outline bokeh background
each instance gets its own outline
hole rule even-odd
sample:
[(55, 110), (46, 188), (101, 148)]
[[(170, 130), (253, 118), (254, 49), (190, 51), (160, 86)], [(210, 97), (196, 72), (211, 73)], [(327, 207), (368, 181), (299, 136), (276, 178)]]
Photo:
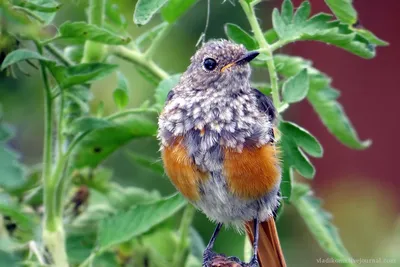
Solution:
[[(373, 139), (373, 145), (365, 151), (354, 151), (342, 145), (328, 133), (308, 103), (295, 104), (285, 113), (285, 117), (303, 126), (317, 137), (325, 149), (325, 157), (313, 161), (317, 169), (317, 175), (311, 183), (317, 196), (324, 199), (324, 208), (333, 214), (333, 220), (339, 230), (345, 245), (354, 258), (369, 259), (397, 259), (397, 263), (386, 265), (400, 267), (400, 191), (398, 143), (398, 134), (400, 130), (399, 117), (398, 61), (400, 57), (398, 12), (400, 5), (399, 0), (353, 0), (363, 25), (391, 44), (388, 48), (379, 49), (375, 59), (364, 60), (332, 46), (314, 42), (304, 42), (290, 45), (279, 52), (302, 56), (312, 60), (316, 67), (333, 77), (333, 85), (343, 92), (340, 100), (362, 139)], [(19, 74), (19, 79), (12, 79), (0, 73), (0, 102), (3, 107), (5, 120), (14, 125), (17, 134), (10, 144), (21, 153), (23, 162), (32, 165), (41, 161), (43, 130), (43, 109), (42, 84), (36, 72), (32, 70), (30, 78)], [(202, 0), (179, 20), (156, 55), (157, 62), (171, 74), (184, 71), (195, 49), (195, 45), (206, 23), (206, 1)], [(123, 184), (158, 190), (165, 195), (175, 191), (168, 179), (143, 168), (131, 161), (125, 152), (132, 151), (158, 158), (158, 147), (155, 139), (143, 139), (131, 143), (110, 157), (104, 164), (114, 169), (114, 180)], [(328, 257), (319, 247), (294, 209), (286, 204), (285, 211), (278, 224), (282, 244), (289, 266), (318, 266), (316, 259)], [(224, 38), (223, 25), (228, 22), (236, 23), (248, 31), (249, 27), (240, 7), (235, 1), (211, 0), (211, 14), (207, 38)], [(117, 61), (129, 79), (131, 91), (130, 107), (136, 107), (148, 99), (153, 100), (154, 87), (143, 79), (128, 62)], [(116, 111), (111, 95), (116, 83), (115, 76), (94, 84), (92, 105), (96, 106), (100, 101), (104, 101), (107, 114)], [(87, 2), (83, 0), (65, 1), (54, 23), (59, 24), (67, 20), (84, 20)], [(231, 231), (224, 231), (217, 241), (216, 251), (242, 256), (244, 238)], [(120, 4), (129, 23), (129, 32), (134, 37), (160, 22), (157, 18), (142, 28), (135, 26), (131, 20), (136, 1), (120, 0)], [(281, 4), (280, 0), (262, 2), (258, 7), (257, 13), (265, 30), (270, 28), (272, 8)], [(195, 225), (207, 243), (214, 225), (199, 213), (195, 217)], [(323, 0), (310, 0), (313, 12), (328, 11)], [(256, 72), (253, 78), (260, 81), (268, 79), (267, 73)], [(387, 266), (382, 264), (367, 264), (366, 266)], [(296, 6), (302, 1), (294, 0)]]

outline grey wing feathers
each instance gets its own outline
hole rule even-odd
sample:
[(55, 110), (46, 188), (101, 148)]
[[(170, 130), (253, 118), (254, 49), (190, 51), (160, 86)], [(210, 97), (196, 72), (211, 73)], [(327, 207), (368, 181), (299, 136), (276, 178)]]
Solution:
[(276, 110), (271, 99), (258, 90), (253, 88), (254, 93), (257, 99), (257, 102), (259, 110), (267, 114), (268, 115), (271, 122), (274, 123), (276, 118)]

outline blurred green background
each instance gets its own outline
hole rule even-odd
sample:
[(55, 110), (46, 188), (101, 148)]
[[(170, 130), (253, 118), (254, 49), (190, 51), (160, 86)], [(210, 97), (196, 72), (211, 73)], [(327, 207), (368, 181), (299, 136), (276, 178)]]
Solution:
[[(322, 159), (314, 160), (317, 170), (316, 178), (312, 183), (317, 196), (324, 199), (324, 208), (333, 214), (333, 221), (338, 228), (344, 243), (355, 259), (398, 259), (396, 263), (387, 266), (400, 266), (400, 181), (396, 164), (399, 157), (395, 149), (399, 130), (397, 102), (400, 94), (396, 84), (397, 61), (400, 56), (397, 13), (400, 4), (397, 0), (375, 1), (355, 1), (355, 5), (361, 17), (361, 23), (391, 43), (390, 47), (379, 50), (376, 59), (367, 61), (330, 46), (314, 43), (293, 44), (282, 52), (302, 56), (313, 60), (318, 68), (332, 76), (334, 80), (333, 85), (342, 91), (341, 101), (362, 138), (371, 138), (374, 142), (371, 148), (365, 151), (353, 151), (343, 146), (330, 135), (306, 103), (294, 105), (285, 115), (306, 128), (320, 140), (325, 149), (325, 155)], [(24, 163), (31, 165), (41, 162), (43, 131), (43, 86), (36, 71), (26, 67), (32, 76), (27, 77), (19, 73), (17, 79), (13, 79), (0, 72), (0, 102), (3, 107), (4, 119), (15, 127), (17, 135), (10, 144), (20, 152)], [(195, 45), (206, 23), (206, 1), (201, 0), (181, 18), (165, 40), (165, 43), (155, 56), (157, 62), (170, 73), (183, 72), (196, 49)], [(131, 143), (111, 156), (104, 164), (114, 170), (114, 180), (125, 185), (132, 185), (148, 189), (157, 189), (165, 196), (175, 190), (166, 176), (160, 176), (136, 164), (127, 156), (126, 150), (159, 158), (158, 145), (155, 139), (142, 139)], [(316, 259), (327, 257), (310, 235), (300, 217), (292, 207), (285, 205), (285, 211), (278, 224), (282, 244), (289, 266), (318, 266)], [(238, 4), (233, 1), (211, 0), (211, 13), (207, 38), (224, 38), (223, 25), (228, 22), (233, 22), (249, 30), (249, 26)], [(153, 101), (154, 87), (139, 75), (131, 64), (114, 59), (129, 79), (131, 91), (130, 107), (137, 107), (147, 100)], [(111, 77), (94, 84), (91, 104), (94, 108), (103, 100), (107, 114), (117, 111), (112, 99), (117, 77)], [(242, 256), (244, 237), (226, 229), (217, 240), (216, 250), (227, 254)], [(63, 6), (54, 23), (59, 24), (67, 20), (84, 20), (87, 2), (82, 0), (63, 1)], [(132, 15), (136, 1), (121, 0), (115, 2), (119, 3), (129, 24), (128, 29), (133, 38), (161, 21), (154, 18), (149, 25), (138, 27), (132, 23)], [(270, 16), (273, 7), (280, 5), (282, 1), (264, 1), (257, 11), (265, 29), (270, 28)], [(214, 226), (199, 212), (195, 220), (195, 226), (207, 243)], [(314, 13), (327, 10), (322, 0), (310, 0)], [(253, 79), (261, 81), (269, 78), (265, 72), (255, 72)], [(380, 264), (364, 264), (370, 266), (386, 266)], [(293, 1), (297, 6), (301, 1)]]

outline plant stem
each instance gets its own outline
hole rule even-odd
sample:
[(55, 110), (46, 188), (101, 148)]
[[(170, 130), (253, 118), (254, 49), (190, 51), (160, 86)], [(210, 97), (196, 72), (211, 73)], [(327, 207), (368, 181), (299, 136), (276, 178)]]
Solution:
[(153, 41), (149, 48), (147, 50), (144, 55), (144, 57), (148, 59), (152, 59), (153, 55), (155, 54), (162, 43), (162, 41), (167, 34), (169, 33), (172, 28), (173, 24), (168, 24), (156, 37)]
[[(84, 52), (82, 60), (83, 63), (103, 61), (106, 55), (106, 46), (102, 44), (90, 41), (85, 41)], [(89, 11), (88, 22), (99, 27), (103, 26), (104, 19), (105, 5), (106, 7), (105, 0), (89, 0)]]
[(184, 264), (188, 255), (189, 237), (188, 239), (190, 227), (194, 217), (195, 213), (195, 208), (190, 204), (188, 204), (185, 209), (181, 222), (179, 229), (180, 237), (176, 252), (174, 256), (173, 261), (174, 264), (171, 266), (183, 266), (186, 264)]
[[(45, 217), (45, 223), (46, 227), (50, 230), (55, 230), (56, 226), (54, 220), (54, 212), (53, 199), (54, 187), (51, 175), (52, 169), (53, 159), (52, 155), (53, 149), (53, 140), (52, 136), (53, 126), (53, 107), (52, 96), (46, 69), (43, 63), (41, 61), (40, 65), (41, 73), (44, 84), (45, 104), (45, 132), (44, 136), (43, 159), (43, 171), (44, 193)], [(43, 48), (39, 45), (37, 46), (39, 53), (43, 54)]]
[(66, 66), (71, 66), (74, 64), (70, 60), (63, 55), (63, 54), (55, 45), (51, 44), (48, 44), (44, 46), (46, 50), (50, 53), (57, 59)]
[[(57, 184), (58, 177), (52, 175), (53, 155), (53, 139), (52, 135), (53, 129), (53, 100), (51, 92), (50, 85), (45, 66), (43, 62), (40, 63), (42, 77), (45, 89), (45, 130), (43, 156), (43, 167), (44, 199), (45, 213), (43, 235), (43, 241), (47, 250), (48, 250), (51, 256), (52, 265), (59, 267), (68, 267), (67, 257), (65, 247), (65, 236), (62, 221), (62, 217), (57, 216), (56, 209), (55, 193)], [(40, 54), (43, 54), (43, 48), (40, 44), (36, 43), (37, 48)]]
[(279, 109), (281, 104), (279, 92), (278, 78), (274, 61), (273, 56), (273, 51), (269, 43), (265, 39), (262, 31), (255, 14), (254, 7), (256, 3), (259, 3), (259, 0), (252, 4), (247, 3), (245, 0), (239, 0), (239, 4), (240, 3), (249, 22), (255, 37), (260, 47), (260, 51), (262, 51), (267, 57), (266, 61), (268, 69), (270, 80), (272, 92), (272, 97), (275, 108)]
[(122, 46), (111, 46), (113, 47), (109, 47), (109, 51), (116, 56), (126, 60), (146, 69), (147, 70), (159, 80), (161, 80), (165, 79), (169, 77), (169, 76), (170, 75), (157, 65), (154, 61), (146, 59), (144, 55), (136, 51), (127, 48)]

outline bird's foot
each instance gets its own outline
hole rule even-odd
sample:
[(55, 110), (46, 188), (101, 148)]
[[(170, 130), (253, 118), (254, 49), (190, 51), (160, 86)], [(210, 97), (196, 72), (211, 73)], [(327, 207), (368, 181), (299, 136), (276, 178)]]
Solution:
[(218, 254), (210, 250), (206, 250), (203, 254), (203, 263), (202, 267), (259, 267), (258, 261), (257, 258), (256, 258), (249, 263), (246, 263), (242, 262), (239, 258), (235, 257), (227, 257), (223, 254)]
[(259, 264), (257, 256), (253, 256), (251, 260), (248, 265), (248, 267), (259, 267)]
[(203, 253), (203, 266), (208, 266), (207, 263), (212, 261), (211, 260), (215, 257), (216, 256), (218, 255), (216, 253), (211, 250), (213, 249), (208, 248), (207, 247)]

